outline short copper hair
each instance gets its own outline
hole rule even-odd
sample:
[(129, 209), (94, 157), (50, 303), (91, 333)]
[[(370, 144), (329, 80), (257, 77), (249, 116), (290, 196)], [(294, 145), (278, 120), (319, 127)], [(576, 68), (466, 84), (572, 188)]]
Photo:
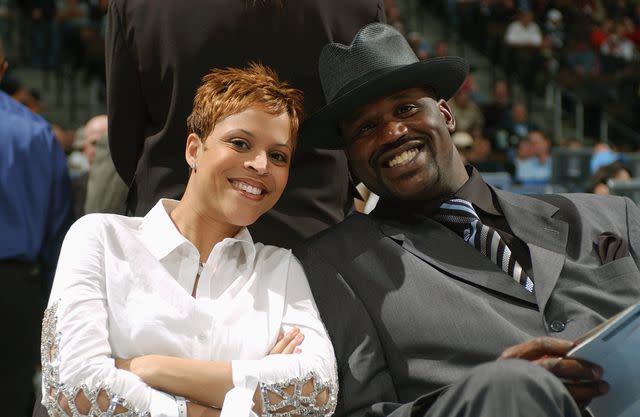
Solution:
[(197, 134), (203, 141), (214, 129), (217, 122), (230, 115), (239, 113), (254, 105), (261, 107), (267, 112), (274, 115), (287, 113), (290, 119), (292, 139), (296, 138), (303, 115), (303, 95), (301, 91), (291, 87), (288, 83), (279, 80), (278, 75), (270, 68), (259, 63), (251, 63), (245, 68), (236, 68), (214, 69), (204, 77), (194, 99), (192, 112), (187, 119), (188, 132)]

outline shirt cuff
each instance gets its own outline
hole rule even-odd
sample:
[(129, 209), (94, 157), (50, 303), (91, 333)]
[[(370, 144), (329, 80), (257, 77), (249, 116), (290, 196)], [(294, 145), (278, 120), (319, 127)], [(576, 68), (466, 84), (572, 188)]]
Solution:
[(179, 417), (179, 413), (177, 403), (173, 396), (163, 392), (155, 390), (153, 390), (151, 395), (151, 399), (149, 411), (152, 417)]
[(254, 393), (259, 382), (259, 372), (260, 360), (235, 360), (231, 362), (232, 366), (232, 378), (234, 386), (226, 395), (222, 407), (221, 417), (231, 417), (242, 416), (251, 417), (256, 415), (252, 410)]

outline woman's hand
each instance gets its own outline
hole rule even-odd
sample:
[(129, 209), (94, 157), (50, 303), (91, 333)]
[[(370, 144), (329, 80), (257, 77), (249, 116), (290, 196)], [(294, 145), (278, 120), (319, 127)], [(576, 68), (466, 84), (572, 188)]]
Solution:
[(187, 413), (189, 417), (220, 417), (220, 410), (218, 409), (209, 407), (195, 403), (191, 402), (187, 402)]
[(302, 352), (299, 346), (304, 339), (304, 335), (300, 331), (299, 327), (294, 327), (286, 334), (280, 332), (278, 339), (276, 344), (271, 351), (270, 354), (285, 354), (298, 353)]
[(116, 368), (128, 371), (141, 378), (147, 385), (151, 385), (151, 379), (153, 374), (154, 356), (156, 355), (146, 355), (137, 357), (128, 359), (115, 358), (115, 364)]

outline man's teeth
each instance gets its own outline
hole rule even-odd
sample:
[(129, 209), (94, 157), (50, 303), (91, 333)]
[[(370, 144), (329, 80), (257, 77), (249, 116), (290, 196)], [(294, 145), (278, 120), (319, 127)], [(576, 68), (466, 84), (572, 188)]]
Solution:
[(233, 185), (239, 189), (254, 195), (258, 195), (262, 194), (263, 190), (260, 188), (254, 187), (250, 185), (243, 182), (235, 181)]
[(413, 159), (418, 153), (419, 152), (417, 148), (415, 148), (405, 151), (399, 155), (398, 155), (388, 162), (388, 166), (390, 167), (394, 167), (400, 165), (402, 165)]

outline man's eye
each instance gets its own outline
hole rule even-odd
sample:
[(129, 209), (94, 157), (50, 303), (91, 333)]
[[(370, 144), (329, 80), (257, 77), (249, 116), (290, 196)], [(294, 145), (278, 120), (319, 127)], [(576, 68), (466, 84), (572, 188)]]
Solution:
[(406, 104), (408, 105), (403, 105), (399, 107), (397, 111), (399, 115), (400, 114), (405, 114), (412, 111), (417, 107), (411, 104)]
[(373, 129), (374, 125), (371, 123), (366, 123), (359, 127), (356, 133), (356, 136), (359, 136), (365, 134)]
[(242, 150), (246, 150), (249, 149), (249, 145), (245, 140), (241, 139), (232, 139), (229, 141), (233, 146), (234, 148)]
[(278, 162), (284, 163), (288, 162), (288, 156), (280, 152), (272, 152), (270, 155), (271, 159)]

